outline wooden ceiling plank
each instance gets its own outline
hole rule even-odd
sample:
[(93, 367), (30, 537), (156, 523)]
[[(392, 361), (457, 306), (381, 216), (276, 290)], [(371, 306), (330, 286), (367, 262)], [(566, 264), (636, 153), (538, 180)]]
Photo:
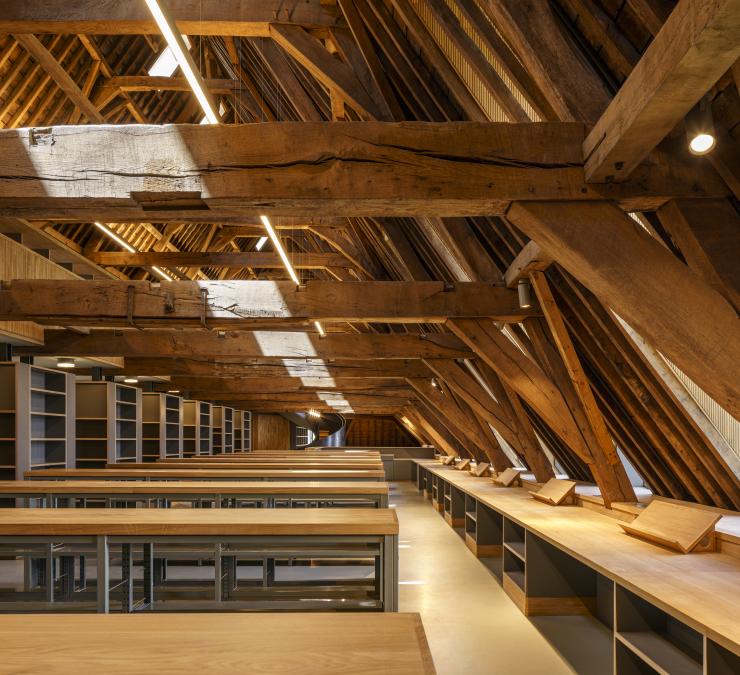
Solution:
[(600, 183), (626, 180), (638, 164), (660, 143), (740, 56), (740, 0), (680, 0), (668, 19), (603, 114), (598, 120), (584, 142), (585, 173), (587, 181)]

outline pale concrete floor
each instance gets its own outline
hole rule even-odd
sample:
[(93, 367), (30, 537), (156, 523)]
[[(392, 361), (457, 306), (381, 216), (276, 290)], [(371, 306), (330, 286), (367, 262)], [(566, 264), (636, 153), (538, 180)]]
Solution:
[[(420, 612), (436, 667), (440, 675), (557, 675), (571, 673), (590, 675), (611, 675), (611, 631), (591, 617), (537, 617), (530, 620), (520, 612), (504, 592), (496, 575), (469, 551), (461, 538), (417, 491), (411, 482), (399, 482), (392, 485), (391, 505), (397, 507), (400, 524), (400, 591), (399, 610)], [(495, 569), (501, 568), (493, 558), (488, 564)]]

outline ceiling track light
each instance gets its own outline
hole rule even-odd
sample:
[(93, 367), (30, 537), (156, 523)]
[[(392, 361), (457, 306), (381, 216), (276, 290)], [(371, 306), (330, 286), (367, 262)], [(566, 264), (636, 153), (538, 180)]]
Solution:
[(208, 122), (212, 124), (219, 124), (220, 118), (215, 103), (186, 45), (182, 35), (169, 14), (158, 0), (145, 0), (148, 7), (159, 29), (167, 43), (199, 103)]
[(531, 286), (528, 279), (520, 279), (517, 285), (518, 299), (520, 308), (527, 309), (532, 307), (532, 301)]
[(73, 369), (76, 367), (75, 360), (71, 358), (64, 357), (57, 359), (57, 367), (64, 369)]
[(292, 265), (282, 244), (267, 215), (261, 215), (260, 219), (264, 226), (288, 273), (290, 277), (296, 285), (300, 285), (300, 281), (295, 270)]
[(688, 140), (689, 150), (692, 154), (699, 156), (705, 155), (712, 151), (716, 145), (716, 135), (709, 97), (705, 95), (688, 114), (685, 119), (685, 127)]

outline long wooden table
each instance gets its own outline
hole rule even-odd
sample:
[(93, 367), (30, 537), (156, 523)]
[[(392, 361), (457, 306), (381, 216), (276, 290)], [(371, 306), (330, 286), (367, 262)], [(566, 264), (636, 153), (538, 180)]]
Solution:
[(40, 501), (45, 507), (69, 506), (88, 499), (106, 500), (107, 504), (122, 502), (143, 502), (148, 506), (160, 506), (172, 501), (188, 501), (201, 506), (237, 506), (245, 502), (251, 505), (265, 507), (306, 505), (319, 506), (371, 504), (377, 508), (387, 507), (389, 487), (386, 483), (375, 481), (334, 482), (306, 481), (282, 482), (270, 481), (149, 481), (26, 480), (22, 481), (0, 481), (0, 498), (9, 498)]
[(552, 507), (533, 500), (525, 488), (497, 488), (490, 479), (478, 478), (434, 462), (417, 461), (417, 487), (438, 505), (450, 524), (465, 526), (467, 545), (481, 556), (502, 555), (504, 589), (527, 614), (584, 613), (593, 609), (591, 592), (602, 612), (601, 618), (608, 626), (616, 615), (617, 658), (628, 658), (639, 649), (634, 643), (649, 642), (644, 648), (673, 664), (667, 672), (702, 672), (701, 659), (687, 659), (652, 630), (635, 628), (635, 617), (645, 615), (663, 617), (662, 621), (681, 621), (692, 634), (692, 648), (705, 642), (704, 657), (723, 649), (736, 659), (740, 658), (740, 560), (725, 553), (700, 553), (684, 555), (624, 534), (617, 519), (577, 506)]
[(328, 469), (254, 469), (216, 468), (212, 469), (186, 468), (158, 468), (153, 462), (145, 469), (124, 468), (125, 464), (116, 465), (121, 468), (101, 469), (40, 469), (25, 472), (24, 477), (32, 480), (55, 479), (75, 480), (80, 479), (124, 480), (247, 480), (318, 481), (332, 481), (367, 480), (384, 481), (385, 471), (356, 469), (352, 470)]
[[(26, 579), (26, 590), (36, 586), (45, 588), (45, 604), (38, 608), (48, 610), (61, 606), (56, 601), (55, 558), (60, 560), (63, 606), (80, 609), (78, 585), (75, 573), (75, 557), (94, 555), (96, 559), (96, 611), (108, 613), (111, 601), (111, 552), (120, 550), (122, 582), (116, 586), (124, 613), (138, 608), (158, 608), (154, 594), (156, 572), (155, 561), (177, 556), (186, 561), (205, 561), (214, 568), (213, 581), (200, 582), (213, 588), (210, 600), (192, 599), (192, 592), (177, 606), (188, 610), (261, 609), (353, 609), (397, 611), (398, 521), (393, 509), (15, 509), (0, 509), (0, 555), (23, 556), (27, 560), (46, 558), (44, 579)], [(363, 574), (354, 588), (343, 582), (300, 585), (276, 578), (276, 561), (313, 561), (329, 559), (349, 565), (358, 560), (370, 560), (375, 573), (371, 581)], [(262, 579), (257, 589), (253, 585), (239, 586), (238, 561), (261, 561)], [(141, 561), (144, 578), (140, 600), (135, 600), (134, 561)], [(11, 598), (6, 608), (17, 611), (22, 608)]]
[(67, 616), (61, 621), (58, 616), (0, 616), (0, 633), (3, 637), (2, 671), (12, 673), (39, 672), (62, 675), (77, 675), (81, 673), (104, 673), (108, 675), (151, 673), (170, 675), (217, 673), (224, 674), (268, 673), (275, 675), (434, 675), (435, 669), (419, 614), (326, 614), (211, 614), (200, 614)]
[[(300, 470), (383, 470), (382, 461), (361, 461), (357, 462), (346, 460), (335, 461), (331, 460), (319, 460), (312, 462), (301, 460), (297, 461), (289, 460), (268, 461), (260, 460), (221, 461), (210, 458), (200, 458), (196, 461), (167, 459), (162, 459), (155, 462), (127, 463), (128, 468), (139, 468), (150, 469), (155, 467), (188, 469), (193, 468), (241, 469)], [(120, 463), (108, 464), (106, 468), (120, 468)]]

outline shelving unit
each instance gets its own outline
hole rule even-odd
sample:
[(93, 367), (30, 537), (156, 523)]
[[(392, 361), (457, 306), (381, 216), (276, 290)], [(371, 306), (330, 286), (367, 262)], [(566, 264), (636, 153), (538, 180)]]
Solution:
[[(703, 675), (704, 649), (703, 637), (700, 633), (628, 590), (617, 586), (615, 613), (616, 618), (617, 670), (618, 675), (630, 675), (634, 673), (659, 673), (663, 675)], [(717, 653), (713, 645), (714, 658)]]
[(213, 448), (213, 454), (227, 454), (234, 452), (233, 439), (233, 421), (234, 409), (229, 407), (213, 405), (212, 410)]
[(247, 452), (251, 451), (251, 412), (242, 410), (234, 410), (234, 452)]
[(478, 557), (493, 557), (500, 556), (502, 552), (503, 533), (502, 528), (502, 517), (493, 510), (482, 504), (469, 495), (465, 494), (465, 542), (469, 549)]
[(75, 467), (73, 450), (75, 434), (73, 412), (75, 408), (74, 375), (23, 363), (5, 362), (0, 364), (0, 480), (22, 479), (26, 471), (44, 468), (71, 468)]
[(153, 392), (142, 393), (143, 423), (142, 461), (146, 462), (171, 457), (183, 457), (183, 421), (182, 398), (176, 395)]
[(183, 457), (189, 457), (199, 455), (212, 455), (211, 407), (210, 403), (193, 400), (185, 400), (182, 402), (183, 408)]
[(142, 449), (141, 391), (134, 387), (107, 381), (78, 381), (76, 387), (76, 460), (80, 468), (102, 468), (108, 463), (140, 462)]

